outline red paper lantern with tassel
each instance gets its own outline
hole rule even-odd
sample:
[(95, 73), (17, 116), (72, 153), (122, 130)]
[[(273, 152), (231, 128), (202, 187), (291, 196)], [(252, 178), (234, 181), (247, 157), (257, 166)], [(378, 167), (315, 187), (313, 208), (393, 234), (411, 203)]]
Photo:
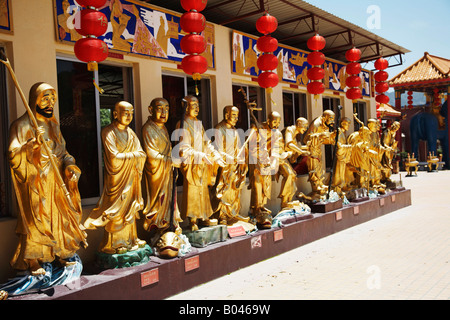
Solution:
[(206, 49), (207, 45), (206, 41), (204, 37), (198, 34), (189, 34), (183, 37), (180, 42), (180, 46), (183, 52), (187, 54), (199, 54), (203, 53)]
[(258, 77), (258, 83), (262, 88), (269, 89), (270, 93), (273, 87), (277, 86), (279, 81), (278, 74), (271, 71), (278, 67), (278, 58), (272, 53), (278, 48), (278, 41), (269, 35), (276, 30), (278, 23), (277, 19), (269, 14), (266, 13), (257, 20), (256, 25), (257, 30), (264, 35), (257, 40), (257, 48), (262, 52), (257, 59), (257, 65), (261, 72)]
[(262, 52), (274, 52), (278, 47), (278, 41), (277, 39), (270, 36), (271, 35), (266, 35), (259, 38), (258, 37), (257, 44), (257, 49)]
[[(389, 64), (387, 60), (381, 57), (375, 61), (374, 65), (377, 70), (379, 70), (374, 76), (375, 82), (376, 80), (375, 90), (377, 93), (376, 99), (378, 102), (386, 104), (389, 103), (389, 97), (384, 94), (385, 92), (389, 90), (389, 85), (387, 81), (388, 77), (389, 76), (387, 72), (382, 70), (387, 68)], [(381, 101), (385, 101), (386, 102), (381, 102)]]
[(276, 87), (279, 81), (279, 79), (277, 73), (271, 72), (265, 71), (267, 72), (262, 72), (258, 77), (258, 82), (259, 86), (266, 89)]
[(206, 24), (206, 20), (203, 14), (194, 11), (190, 11), (183, 14), (180, 19), (180, 25), (183, 31), (187, 33), (201, 33), (205, 28)]
[(272, 16), (268, 13), (265, 13), (264, 15), (259, 18), (256, 22), (256, 29), (261, 33), (265, 35), (273, 33), (277, 28), (278, 26), (278, 22), (276, 18)]
[(351, 100), (356, 100), (361, 98), (362, 92), (360, 88), (361, 82), (359, 75), (361, 71), (361, 65), (357, 62), (361, 57), (361, 51), (354, 47), (348, 50), (345, 55), (347, 60), (350, 62), (346, 67), (346, 71), (347, 75), (349, 75), (346, 81), (348, 88), (346, 92), (346, 97)]
[(307, 76), (310, 81), (307, 85), (307, 91), (315, 96), (323, 93), (325, 89), (325, 85), (321, 82), (325, 75), (324, 69), (321, 67), (325, 61), (325, 55), (319, 51), (325, 48), (326, 44), (325, 38), (319, 35), (320, 34), (316, 34), (307, 40), (307, 46), (312, 52), (308, 54), (307, 61), (313, 67), (307, 70)]
[(274, 54), (270, 53), (267, 53), (260, 55), (257, 60), (257, 65), (259, 69), (266, 71), (270, 71), (276, 69), (278, 65), (278, 59)]
[(88, 8), (78, 12), (75, 18), (75, 23), (74, 25), (77, 32), (83, 36), (87, 36), (91, 35), (97, 37), (101, 36), (106, 32), (108, 25), (108, 21), (106, 15), (101, 12), (97, 10)]

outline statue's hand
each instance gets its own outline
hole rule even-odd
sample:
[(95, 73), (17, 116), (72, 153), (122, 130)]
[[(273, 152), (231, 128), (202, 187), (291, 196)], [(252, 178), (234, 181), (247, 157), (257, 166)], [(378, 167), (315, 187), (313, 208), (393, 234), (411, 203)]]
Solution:
[(81, 170), (75, 165), (70, 165), (65, 168), (65, 174), (69, 181), (78, 181), (81, 174)]

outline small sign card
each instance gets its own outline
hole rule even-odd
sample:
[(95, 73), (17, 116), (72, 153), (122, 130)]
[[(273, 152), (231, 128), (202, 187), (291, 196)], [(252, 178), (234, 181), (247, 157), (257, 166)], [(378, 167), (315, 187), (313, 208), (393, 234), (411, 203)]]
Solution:
[(229, 226), (227, 227), (228, 233), (231, 239), (232, 238), (239, 236), (246, 235), (246, 233), (244, 227), (241, 225), (237, 225), (239, 226)]
[(283, 230), (281, 229), (274, 231), (273, 235), (274, 237), (274, 242), (276, 242), (282, 240), (283, 240)]
[(251, 239), (251, 249), (258, 248), (262, 247), (262, 242), (261, 235), (257, 236), (256, 236), (252, 238)]
[(359, 206), (355, 206), (353, 209), (353, 213), (354, 215), (358, 215), (359, 213)]
[(141, 287), (143, 287), (159, 282), (159, 269), (157, 268), (155, 269), (154, 269), (144, 272), (141, 273)]
[(391, 195), (391, 202), (394, 203), (395, 203), (396, 199), (396, 195), (394, 194), (395, 195)]
[(198, 255), (193, 257), (185, 259), (185, 272), (188, 272), (196, 269), (200, 267), (199, 257)]
[(380, 207), (384, 206), (385, 202), (385, 199), (384, 198), (380, 198), (379, 201), (379, 203)]
[(336, 211), (336, 221), (342, 220), (342, 211), (338, 211), (337, 213)]

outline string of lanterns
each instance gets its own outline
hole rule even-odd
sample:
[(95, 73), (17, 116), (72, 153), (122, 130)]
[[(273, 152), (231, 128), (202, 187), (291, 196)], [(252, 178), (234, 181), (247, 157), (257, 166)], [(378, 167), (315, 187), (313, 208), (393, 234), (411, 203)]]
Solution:
[(359, 75), (361, 71), (361, 65), (356, 61), (359, 61), (361, 57), (361, 51), (354, 47), (348, 50), (345, 55), (347, 60), (350, 62), (346, 67), (346, 72), (347, 76), (346, 80), (346, 84), (348, 88), (346, 92), (346, 97), (351, 100), (356, 100), (362, 98), (362, 93), (360, 88), (361, 84), (361, 79)]
[(181, 39), (180, 46), (183, 52), (187, 54), (181, 61), (181, 67), (186, 74), (192, 75), (194, 80), (201, 80), (201, 74), (206, 72), (208, 67), (208, 63), (205, 57), (201, 55), (206, 49), (207, 45), (205, 38), (200, 34), (204, 31), (206, 24), (206, 19), (200, 12), (204, 10), (207, 4), (207, 0), (181, 0), (180, 2), (183, 9), (187, 11), (180, 17), (180, 26), (182, 30), (188, 34)]
[(412, 91), (408, 91), (407, 94), (407, 100), (408, 106), (407, 106), (409, 110), (413, 109), (413, 93)]
[(75, 21), (75, 28), (78, 33), (84, 36), (75, 43), (74, 50), (76, 56), (79, 60), (87, 63), (87, 67), (89, 71), (93, 71), (98, 70), (98, 62), (104, 61), (108, 56), (108, 48), (106, 44), (103, 40), (97, 38), (105, 33), (107, 29), (108, 23), (107, 17), (96, 8), (102, 7), (106, 2), (106, 0), (77, 0), (78, 4), (83, 7)]
[(310, 81), (307, 85), (307, 90), (309, 93), (314, 95), (316, 99), (318, 95), (322, 94), (325, 90), (325, 86), (322, 81), (325, 75), (324, 69), (322, 67), (325, 61), (325, 56), (320, 50), (324, 49), (326, 44), (325, 38), (319, 35), (320, 34), (316, 34), (308, 40), (307, 45), (312, 52), (307, 55), (307, 62), (313, 67), (307, 70), (307, 77)]
[(390, 98), (386, 95), (384, 93), (389, 90), (389, 85), (387, 81), (389, 76), (387, 72), (383, 70), (388, 68), (389, 64), (387, 60), (381, 57), (375, 61), (374, 65), (375, 69), (380, 70), (374, 74), (374, 78), (376, 82), (375, 90), (377, 93), (376, 97), (376, 101), (381, 104), (389, 104)]
[(270, 94), (273, 90), (273, 87), (277, 86), (279, 81), (278, 74), (272, 71), (278, 67), (278, 58), (273, 53), (278, 47), (278, 41), (269, 34), (273, 33), (278, 27), (278, 22), (276, 18), (267, 13), (266, 13), (258, 19), (256, 23), (256, 27), (258, 31), (264, 35), (257, 40), (257, 49), (263, 53), (257, 58), (257, 67), (262, 71), (258, 77), (258, 82), (259, 86), (266, 89)]

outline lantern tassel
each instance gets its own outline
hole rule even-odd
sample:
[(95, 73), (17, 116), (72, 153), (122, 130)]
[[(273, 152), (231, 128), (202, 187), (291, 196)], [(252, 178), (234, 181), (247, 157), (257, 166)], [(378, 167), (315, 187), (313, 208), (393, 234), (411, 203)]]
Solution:
[(199, 94), (198, 86), (197, 83), (197, 79), (195, 82), (195, 91), (197, 97)]
[(98, 90), (100, 94), (103, 94), (104, 92), (105, 91), (101, 88), (99, 86), (95, 81), (95, 79), (93, 79), (93, 84), (97, 90)]

